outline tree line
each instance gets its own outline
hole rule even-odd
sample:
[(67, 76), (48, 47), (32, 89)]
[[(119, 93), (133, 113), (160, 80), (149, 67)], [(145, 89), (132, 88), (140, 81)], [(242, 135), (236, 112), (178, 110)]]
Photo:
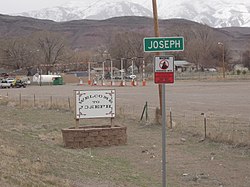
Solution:
[[(42, 31), (44, 32), (34, 32), (30, 37), (6, 38), (0, 39), (1, 44), (0, 49), (0, 63), (1, 67), (12, 70), (23, 69), (27, 70), (28, 74), (32, 74), (32, 70), (41, 70), (45, 73), (56, 71), (64, 71), (68, 68), (67, 64), (76, 64), (69, 69), (76, 70), (86, 70), (88, 67), (88, 62), (101, 62), (108, 59), (113, 59), (113, 65), (120, 69), (121, 65), (120, 60), (123, 59), (123, 66), (126, 70), (131, 64), (132, 59), (139, 72), (142, 67), (142, 59), (145, 60), (146, 67), (153, 62), (153, 54), (143, 52), (143, 38), (147, 37), (146, 34), (130, 31), (117, 33), (109, 38), (107, 38), (103, 45), (98, 47), (94, 50), (82, 51), (76, 49), (72, 49), (65, 37), (57, 33), (48, 32)], [(178, 52), (172, 53), (177, 60), (185, 60), (193, 63), (196, 65), (196, 69), (200, 70), (211, 67), (222, 67), (223, 56), (226, 64), (226, 69), (230, 70), (232, 62), (231, 53), (225, 41), (223, 41), (223, 46), (219, 45), (213, 33), (213, 29), (205, 26), (186, 30), (176, 27), (176, 30), (161, 30), (163, 36), (183, 36), (185, 40), (185, 50), (182, 52)], [(250, 50), (247, 50), (242, 53), (242, 62), (245, 67), (250, 67)]]

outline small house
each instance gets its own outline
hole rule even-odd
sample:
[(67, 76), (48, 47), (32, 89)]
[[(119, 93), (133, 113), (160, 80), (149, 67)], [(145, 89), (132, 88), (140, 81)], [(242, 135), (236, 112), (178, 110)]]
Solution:
[(190, 71), (194, 71), (195, 69), (195, 64), (189, 62), (184, 60), (175, 60), (174, 63), (175, 67), (175, 71), (180, 72)]

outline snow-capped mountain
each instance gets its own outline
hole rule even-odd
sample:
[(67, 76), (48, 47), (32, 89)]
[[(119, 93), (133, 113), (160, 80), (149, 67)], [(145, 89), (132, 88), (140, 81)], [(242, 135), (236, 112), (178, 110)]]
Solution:
[[(168, 1), (166, 0), (157, 0), (159, 18), (163, 19), (178, 18), (182, 18), (190, 20), (209, 25), (213, 27), (222, 27), (239, 26), (250, 27), (250, 1), (244, 0), (211, 0), (207, 1), (201, 0), (191, 0), (193, 1), (181, 0)], [(19, 15), (43, 19), (50, 19), (56, 21), (65, 21), (81, 19), (105, 19), (120, 16), (143, 16), (152, 17), (152, 0), (103, 0), (99, 1), (89, 0), (73, 0), (59, 7), (55, 7), (41, 10), (22, 13), (18, 14)]]
[(209, 25), (213, 27), (221, 27), (242, 26), (246, 26), (250, 27), (250, 1), (244, 0), (211, 0), (207, 1), (201, 0), (194, 0), (190, 1), (184, 0), (177, 0), (169, 2), (166, 6), (165, 0), (159, 0), (159, 12), (158, 10), (159, 17), (166, 18), (183, 18), (205, 24)]
[(125, 16), (144, 16), (148, 17), (152, 16), (152, 12), (148, 9), (138, 4), (131, 2), (119, 0), (117, 1), (104, 0), (97, 3), (90, 3), (91, 1), (86, 2), (76, 1), (72, 1), (62, 6), (44, 9), (36, 11), (26, 12), (17, 15), (20, 15), (42, 19), (48, 19), (60, 22), (62, 21), (66, 21), (84, 19), (90, 19), (101, 20), (110, 18), (114, 17)]

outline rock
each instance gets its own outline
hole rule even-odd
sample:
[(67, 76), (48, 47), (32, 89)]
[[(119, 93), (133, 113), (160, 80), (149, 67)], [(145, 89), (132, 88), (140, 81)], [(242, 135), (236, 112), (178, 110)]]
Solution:
[(200, 143), (206, 140), (204, 139), (200, 139), (199, 142)]
[(209, 178), (209, 174), (205, 175), (206, 174), (202, 173), (197, 176), (201, 179), (208, 179)]
[(186, 139), (184, 138), (179, 139), (183, 142), (186, 142)]
[(193, 181), (197, 182), (199, 178), (200, 177), (196, 176), (192, 178), (192, 182)]
[(151, 155), (150, 158), (155, 158), (155, 155)]

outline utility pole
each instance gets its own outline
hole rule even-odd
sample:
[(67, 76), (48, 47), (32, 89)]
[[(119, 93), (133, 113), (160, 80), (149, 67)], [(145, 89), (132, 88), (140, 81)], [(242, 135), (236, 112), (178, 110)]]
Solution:
[(143, 62), (142, 69), (143, 73), (142, 74), (142, 85), (145, 86), (146, 86), (145, 72), (145, 61), (143, 57)]
[[(153, 10), (154, 26), (155, 37), (160, 37), (159, 28), (158, 20), (157, 5), (156, 0), (152, 0)], [(160, 110), (160, 114), (162, 114), (162, 84), (159, 84), (158, 87), (159, 96)], [(158, 51), (156, 54), (156, 55), (160, 55)]]
[(110, 76), (111, 80), (111, 87), (113, 84), (113, 62), (111, 58), (110, 60), (110, 64), (111, 68), (110, 66), (111, 70), (110, 68), (111, 74), (110, 73), (111, 78)]
[(120, 67), (121, 65), (121, 71), (120, 69), (121, 73), (121, 81), (120, 85), (123, 86), (125, 86), (124, 75), (125, 71), (124, 73), (123, 64), (123, 62), (124, 58), (121, 58), (120, 64), (121, 62)]
[[(160, 109), (160, 113), (162, 116), (162, 187), (166, 187), (167, 185), (166, 174), (167, 176), (166, 169), (166, 115), (165, 96), (165, 84), (159, 84), (158, 87), (159, 93)], [(154, 21), (154, 25), (155, 37), (160, 37), (158, 20), (157, 5), (156, 0), (152, 0), (153, 10)], [(160, 56), (159, 52), (155, 54)]]
[(223, 77), (225, 80), (225, 50), (224, 43), (220, 42), (218, 42), (218, 45), (220, 45), (222, 49), (222, 65)]
[(42, 70), (43, 69), (39, 68), (39, 76), (40, 74), (39, 79), (39, 85), (42, 86)]
[(223, 43), (222, 48), (222, 56), (223, 70), (223, 77), (225, 80), (225, 48)]
[(105, 66), (106, 65), (104, 65), (106, 60), (103, 60), (102, 67), (102, 86), (104, 86), (104, 82), (105, 70), (104, 71)]

